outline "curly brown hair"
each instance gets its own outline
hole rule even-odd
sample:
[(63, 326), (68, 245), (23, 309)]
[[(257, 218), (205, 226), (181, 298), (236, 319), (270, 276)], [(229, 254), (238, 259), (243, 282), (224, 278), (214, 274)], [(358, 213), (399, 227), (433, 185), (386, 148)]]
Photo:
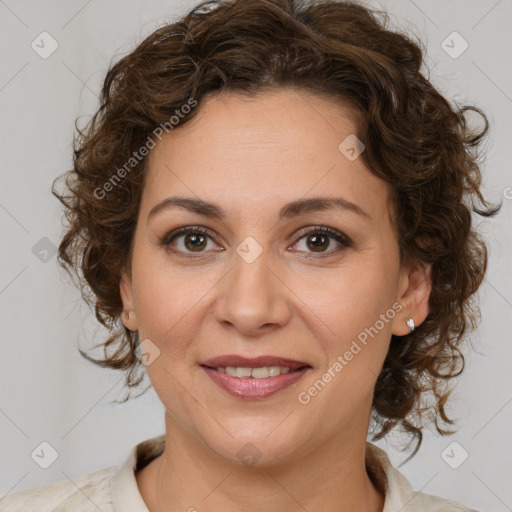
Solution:
[[(395, 426), (418, 440), (412, 458), (420, 446), (427, 413), (441, 435), (453, 433), (440, 426), (454, 424), (444, 409), (450, 392), (446, 383), (464, 370), (464, 356), (459, 348), (466, 332), (476, 327), (480, 311), (473, 297), (483, 279), (487, 264), (487, 248), (473, 225), (472, 212), (488, 217), (497, 214), (502, 204), (491, 207), (481, 194), (480, 145), (489, 128), (487, 117), (478, 107), (451, 105), (421, 72), (424, 49), (418, 38), (389, 29), (389, 15), (352, 2), (337, 1), (263, 0), (216, 0), (202, 3), (177, 22), (160, 27), (108, 70), (102, 89), (98, 111), (74, 139), (74, 167), (55, 180), (51, 192), (63, 203), (68, 224), (59, 247), (59, 263), (74, 278), (99, 322), (110, 330), (108, 339), (102, 343), (104, 359), (94, 359), (80, 349), (82, 356), (101, 366), (126, 371), (127, 395), (145, 376), (137, 355), (138, 333), (128, 330), (119, 319), (123, 308), (118, 285), (123, 268), (130, 272), (133, 238), (144, 181), (146, 159), (138, 153), (163, 131), (173, 129), (172, 118), (179, 115), (179, 127), (194, 117), (208, 94), (230, 90), (247, 96), (287, 86), (321, 95), (353, 109), (357, 122), (357, 136), (367, 146), (361, 157), (371, 172), (393, 186), (393, 216), (398, 237), (401, 263), (416, 262), (432, 265), (432, 285), (427, 320), (408, 336), (392, 336), (389, 350), (375, 388), (372, 413), (373, 441), (382, 438)], [(481, 129), (470, 129), (465, 114), (469, 109), (485, 120)], [(56, 191), (56, 181), (65, 177), (66, 192)], [(182, 106), (197, 101), (197, 108), (185, 110)], [(435, 399), (427, 406), (424, 396)]]

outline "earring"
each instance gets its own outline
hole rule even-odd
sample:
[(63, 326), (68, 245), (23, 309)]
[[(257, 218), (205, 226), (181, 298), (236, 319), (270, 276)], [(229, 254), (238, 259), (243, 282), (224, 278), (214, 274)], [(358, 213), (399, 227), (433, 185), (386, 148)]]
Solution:
[(415, 324), (413, 318), (409, 317), (411, 318), (406, 319), (406, 323), (410, 330), (411, 333), (415, 328)]

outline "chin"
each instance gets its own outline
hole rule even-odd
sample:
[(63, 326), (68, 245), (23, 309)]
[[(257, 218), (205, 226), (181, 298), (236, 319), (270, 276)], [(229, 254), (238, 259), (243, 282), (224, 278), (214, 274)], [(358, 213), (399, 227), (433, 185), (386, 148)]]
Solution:
[(299, 448), (305, 444), (304, 429), (297, 425), (295, 435), (290, 430), (291, 425), (287, 425), (287, 429), (278, 427), (283, 418), (271, 422), (266, 417), (259, 427), (255, 429), (255, 420), (237, 421), (235, 429), (234, 423), (222, 422), (224, 429), (218, 425), (213, 429), (209, 429), (203, 441), (209, 446), (212, 451), (230, 463), (247, 467), (268, 468), (281, 464), (297, 455)]

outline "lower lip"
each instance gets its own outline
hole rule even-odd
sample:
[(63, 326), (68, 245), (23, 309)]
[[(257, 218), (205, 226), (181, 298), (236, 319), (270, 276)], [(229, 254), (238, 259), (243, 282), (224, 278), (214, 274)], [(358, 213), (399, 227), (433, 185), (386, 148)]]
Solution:
[(256, 399), (269, 397), (290, 386), (296, 382), (306, 373), (309, 368), (305, 368), (277, 376), (266, 378), (255, 378), (251, 377), (245, 378), (240, 378), (231, 376), (208, 367), (202, 366), (203, 369), (214, 382), (232, 396), (248, 399)]

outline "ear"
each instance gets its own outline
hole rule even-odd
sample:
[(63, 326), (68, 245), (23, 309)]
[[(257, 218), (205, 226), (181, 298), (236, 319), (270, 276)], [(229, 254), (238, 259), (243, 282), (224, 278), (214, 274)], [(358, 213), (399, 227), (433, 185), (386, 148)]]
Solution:
[(126, 271), (123, 271), (121, 275), (120, 284), (120, 293), (123, 305), (123, 311), (121, 316), (124, 326), (133, 331), (138, 331), (138, 326), (133, 297), (133, 291), (131, 278)]
[(424, 322), (429, 312), (429, 301), (432, 285), (431, 276), (432, 268), (432, 264), (416, 263), (410, 265), (404, 266), (401, 271), (398, 296), (398, 301), (402, 304), (403, 308), (394, 318), (392, 328), (392, 334), (399, 336), (404, 336), (411, 332), (405, 321), (411, 317), (417, 327)]

